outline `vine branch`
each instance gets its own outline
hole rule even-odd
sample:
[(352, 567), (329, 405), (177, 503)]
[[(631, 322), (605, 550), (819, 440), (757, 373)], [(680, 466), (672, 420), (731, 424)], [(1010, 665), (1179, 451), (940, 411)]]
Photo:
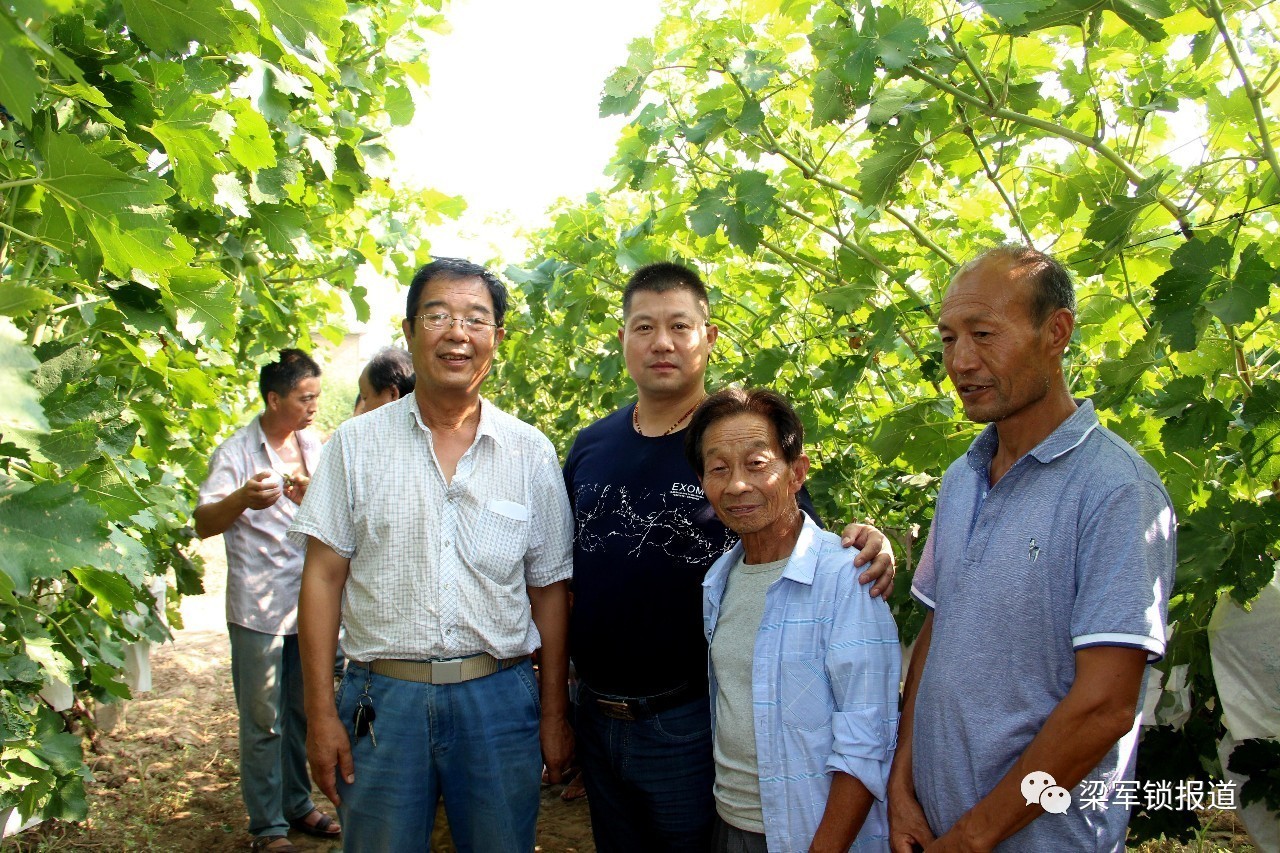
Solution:
[[(1090, 137), (1058, 124), (1006, 108), (989, 105), (981, 99), (930, 73), (908, 65), (903, 68), (903, 73), (947, 93), (960, 102), (969, 104), (988, 116), (1014, 122), (1029, 127), (1035, 128), (1075, 143), (1091, 150), (1118, 168), (1133, 185), (1138, 186), (1146, 181), (1146, 177), (1114, 150)], [(1178, 223), (1184, 236), (1189, 238), (1193, 227), (1186, 214), (1175, 202), (1157, 188), (1152, 188), (1152, 192), (1158, 203), (1172, 215)]]

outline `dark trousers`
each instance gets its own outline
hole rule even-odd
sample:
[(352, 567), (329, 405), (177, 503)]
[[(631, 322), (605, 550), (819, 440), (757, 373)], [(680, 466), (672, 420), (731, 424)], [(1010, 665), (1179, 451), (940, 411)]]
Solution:
[(576, 713), (576, 748), (584, 773), (595, 843), (599, 853), (652, 853), (656, 851), (703, 853), (709, 849), (715, 814), (713, 794), (714, 770), (709, 700), (705, 697), (638, 720), (619, 720), (603, 714), (593, 698), (600, 696), (584, 686), (580, 691)]
[(766, 835), (740, 829), (729, 824), (717, 815), (713, 832), (712, 845), (710, 849), (712, 853), (767, 853)]

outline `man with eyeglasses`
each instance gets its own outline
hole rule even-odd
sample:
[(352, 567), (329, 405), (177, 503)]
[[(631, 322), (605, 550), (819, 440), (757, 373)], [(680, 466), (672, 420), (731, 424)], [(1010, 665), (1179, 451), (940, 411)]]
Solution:
[[(437, 802), (442, 796), (455, 843), (461, 850), (532, 851), (543, 762), (555, 781), (572, 756), (572, 736), (567, 720), (567, 582), (571, 572), (572, 523), (555, 450), (541, 432), (494, 407), (478, 393), (503, 334), (507, 290), (490, 271), (466, 261), (440, 257), (418, 271), (410, 285), (403, 328), (417, 376), (414, 393), (343, 424), (330, 440), (290, 535), (308, 542), (301, 597), (300, 631), (309, 724), (308, 755), (318, 787), (340, 808), (346, 851), (429, 850)], [(342, 648), (350, 662), (335, 701), (331, 671), (340, 618), (345, 631)], [(540, 646), (543, 677), (540, 694), (528, 656)]]

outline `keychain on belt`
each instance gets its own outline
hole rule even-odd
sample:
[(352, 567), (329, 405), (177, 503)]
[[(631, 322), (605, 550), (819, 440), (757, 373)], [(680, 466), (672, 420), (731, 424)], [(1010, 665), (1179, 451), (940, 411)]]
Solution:
[(376, 734), (374, 730), (375, 711), (369, 692), (371, 684), (371, 672), (367, 672), (363, 693), (358, 697), (353, 719), (355, 739), (357, 743), (360, 738), (367, 734), (370, 736), (372, 745), (376, 748)]

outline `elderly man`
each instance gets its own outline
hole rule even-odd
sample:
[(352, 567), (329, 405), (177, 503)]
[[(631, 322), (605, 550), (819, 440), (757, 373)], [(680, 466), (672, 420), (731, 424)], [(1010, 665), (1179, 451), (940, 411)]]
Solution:
[[(307, 751), (318, 786), (340, 808), (347, 851), (428, 850), (437, 803), (442, 796), (455, 843), (461, 851), (528, 851), (533, 848), (542, 763), (557, 777), (572, 755), (572, 734), (567, 723), (567, 581), (571, 573), (572, 522), (554, 447), (541, 433), (485, 401), (478, 393), (503, 335), (506, 290), (492, 273), (466, 261), (439, 258), (418, 271), (410, 285), (403, 327), (418, 378), (413, 394), (343, 424), (330, 441), (290, 535), (308, 537), (300, 625), (310, 734)], [(331, 670), (340, 615), (348, 666), (335, 704)], [(529, 655), (541, 646), (541, 706)]]
[(305, 752), (306, 733), (297, 629), (297, 609), (304, 550), (285, 538), (320, 454), (320, 443), (308, 429), (316, 414), (320, 392), (320, 368), (308, 355), (296, 349), (287, 349), (260, 371), (260, 389), (265, 407), (261, 415), (227, 439), (214, 453), (193, 517), (197, 534), (204, 538), (224, 533), (228, 570), (226, 607), (231, 646), (233, 684), (239, 715), (241, 785), (255, 849), (281, 851), (294, 850), (286, 837), (290, 827), (321, 837), (336, 837), (340, 831), (332, 818), (317, 811), (311, 799)]
[(1123, 440), (1100, 425), (1091, 402), (1071, 398), (1061, 363), (1074, 327), (1074, 292), (1069, 274), (1056, 260), (1031, 248), (1004, 245), (961, 267), (945, 294), (938, 322), (947, 372), (970, 419), (989, 425), (944, 475), (931, 528), (911, 592), (929, 611), (912, 656), (889, 794), (891, 834), (894, 850), (1123, 851), (1129, 810), (1117, 801), (1105, 809), (1084, 809), (1068, 792), (1083, 781), (1110, 789), (1133, 776), (1145, 667), (1165, 652), (1167, 606), (1175, 565), (1175, 522), (1169, 496), (1151, 467)]
[[(627, 370), (636, 387), (636, 400), (580, 431), (563, 466), (576, 523), (570, 646), (580, 681), (576, 714), (578, 754), (583, 766), (595, 844), (601, 853), (706, 850), (714, 823), (712, 741), (701, 612), (701, 584), (708, 568), (737, 538), (714, 514), (683, 452), (685, 429), (694, 410), (706, 395), (704, 374), (719, 329), (710, 322), (708, 292), (695, 270), (665, 261), (641, 267), (630, 279), (622, 294), (623, 325), (618, 334)], [(867, 564), (861, 580), (876, 580), (869, 595), (888, 595), (893, 580), (892, 554), (879, 530), (852, 524), (845, 531), (845, 543), (862, 549), (848, 563)], [(800, 505), (813, 512), (805, 492), (800, 493)]]
[(901, 655), (895, 625), (885, 601), (863, 594), (850, 571), (838, 537), (819, 529), (795, 501), (809, 469), (799, 417), (784, 399), (772, 391), (730, 388), (708, 397), (694, 414), (686, 437), (686, 455), (719, 519), (742, 538), (712, 566), (704, 582), (704, 626), (710, 649), (710, 687), (714, 737), (715, 799), (719, 818), (711, 849), (716, 853), (888, 850), (885, 791), (896, 730)]

